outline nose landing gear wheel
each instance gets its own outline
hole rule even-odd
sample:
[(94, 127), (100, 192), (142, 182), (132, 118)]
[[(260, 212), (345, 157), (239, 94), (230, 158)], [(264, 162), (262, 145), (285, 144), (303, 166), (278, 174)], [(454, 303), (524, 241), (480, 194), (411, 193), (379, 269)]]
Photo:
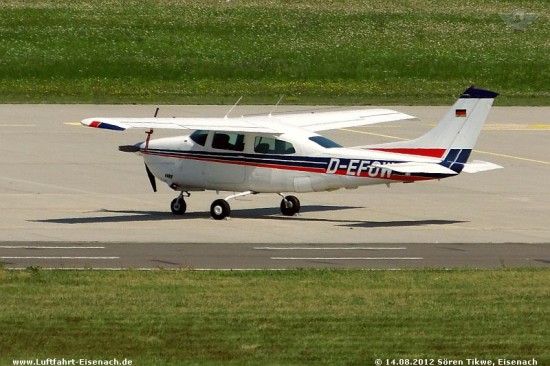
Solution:
[(186, 203), (184, 199), (179, 197), (172, 200), (171, 205), (171, 210), (173, 214), (178, 215), (182, 215), (185, 213), (186, 209)]
[(300, 202), (297, 197), (290, 195), (284, 198), (281, 202), (280, 209), (281, 209), (281, 213), (286, 216), (292, 216), (296, 214), (300, 211)]
[(221, 220), (229, 216), (231, 211), (230, 206), (226, 200), (222, 199), (217, 199), (212, 203), (210, 211), (212, 218), (216, 220)]

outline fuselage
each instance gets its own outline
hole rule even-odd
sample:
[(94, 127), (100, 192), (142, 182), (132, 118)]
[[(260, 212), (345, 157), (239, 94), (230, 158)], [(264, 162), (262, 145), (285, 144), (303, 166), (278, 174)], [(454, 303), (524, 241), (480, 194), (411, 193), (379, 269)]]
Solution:
[(270, 135), (270, 134), (217, 131), (197, 131), (190, 135), (152, 140), (140, 145), (140, 153), (153, 174), (175, 190), (181, 191), (204, 190), (235, 191), (251, 191), (260, 193), (305, 192), (323, 191), (377, 184), (384, 184), (441, 178), (444, 176), (426, 175), (421, 176), (395, 172), (389, 169), (383, 169), (385, 164), (405, 162), (438, 162), (436, 158), (384, 152), (374, 150), (354, 148), (344, 148), (320, 135), (297, 129), (284, 134)]

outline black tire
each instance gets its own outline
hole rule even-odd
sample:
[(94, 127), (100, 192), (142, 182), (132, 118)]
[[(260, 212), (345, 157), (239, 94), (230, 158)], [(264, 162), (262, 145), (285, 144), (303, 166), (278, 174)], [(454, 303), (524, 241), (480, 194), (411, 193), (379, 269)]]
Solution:
[(216, 199), (212, 204), (210, 210), (211, 215), (213, 219), (217, 220), (221, 220), (229, 216), (231, 211), (230, 206), (226, 200), (222, 199)]
[(184, 199), (182, 198), (175, 198), (171, 203), (171, 210), (173, 214), (178, 215), (183, 215), (186, 211), (186, 203)]
[(299, 213), (300, 209), (300, 202), (298, 198), (294, 196), (290, 195), (285, 197), (286, 198), (282, 200), (280, 205), (281, 213), (286, 216), (293, 216), (298, 213)]

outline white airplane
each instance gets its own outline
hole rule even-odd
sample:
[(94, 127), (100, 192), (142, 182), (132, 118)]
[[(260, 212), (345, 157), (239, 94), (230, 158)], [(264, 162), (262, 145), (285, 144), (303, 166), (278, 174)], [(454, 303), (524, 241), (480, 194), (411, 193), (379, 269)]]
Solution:
[[(418, 139), (362, 147), (346, 148), (315, 132), (413, 118), (405, 114), (385, 109), (372, 109), (258, 116), (231, 118), (123, 118), (86, 118), (81, 123), (90, 127), (122, 131), (131, 128), (148, 128), (146, 141), (132, 145), (118, 147), (121, 151), (137, 153), (143, 157), (150, 182), (156, 193), (155, 176), (180, 194), (171, 203), (171, 212), (180, 215), (186, 212), (185, 197), (189, 197), (191, 191), (209, 190), (239, 192), (213, 202), (210, 209), (211, 216), (219, 221), (230, 216), (230, 199), (251, 194), (276, 193), (282, 197), (280, 208), (283, 215), (291, 216), (300, 212), (300, 201), (295, 196), (284, 193), (329, 191), (368, 185), (423, 181), (451, 177), (463, 172), (472, 173), (501, 168), (495, 164), (479, 161), (467, 162), (497, 93), (491, 91), (469, 87), (437, 125)], [(188, 135), (151, 140), (154, 129), (192, 130)]]

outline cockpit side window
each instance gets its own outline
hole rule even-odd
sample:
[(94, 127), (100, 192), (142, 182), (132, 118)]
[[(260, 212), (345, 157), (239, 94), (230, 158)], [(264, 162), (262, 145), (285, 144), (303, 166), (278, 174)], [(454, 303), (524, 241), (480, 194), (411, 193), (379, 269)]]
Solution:
[(212, 142), (212, 147), (216, 149), (230, 150), (235, 151), (244, 151), (244, 134), (229, 133), (215, 132)]
[(197, 144), (203, 146), (205, 146), (206, 140), (208, 135), (208, 131), (201, 130), (197, 130), (190, 135), (190, 139), (196, 143)]
[(292, 144), (286, 141), (264, 136), (256, 136), (254, 146), (254, 152), (264, 154), (294, 154), (296, 151)]

